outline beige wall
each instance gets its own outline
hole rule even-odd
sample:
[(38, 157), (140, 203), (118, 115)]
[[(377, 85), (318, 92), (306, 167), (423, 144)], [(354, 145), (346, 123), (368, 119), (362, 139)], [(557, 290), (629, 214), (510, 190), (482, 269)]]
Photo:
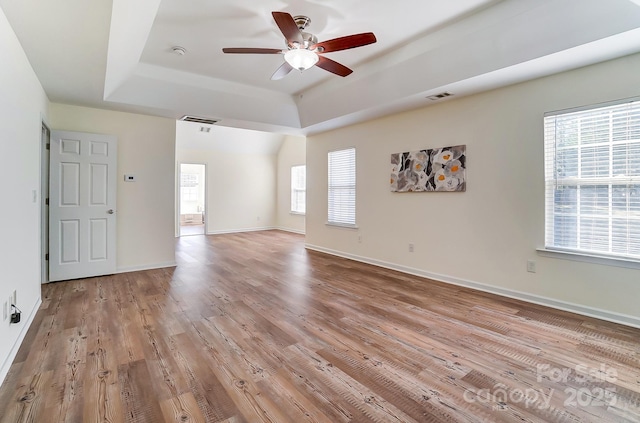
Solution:
[[(306, 233), (308, 246), (456, 283), (464, 284), (633, 324), (640, 325), (640, 270), (579, 262), (540, 256), (535, 249), (544, 246), (543, 114), (546, 112), (640, 95), (640, 54), (464, 98), (456, 99), (429, 107), (309, 137), (307, 141), (307, 187), (308, 191)], [(466, 193), (390, 193), (389, 188), (389, 162), (391, 153), (466, 143), (468, 162), (468, 184)], [(357, 230), (325, 226), (327, 211), (327, 151), (352, 146), (357, 149)], [(537, 260), (537, 273), (526, 273), (527, 259)], [(415, 253), (408, 252), (408, 243), (415, 243)]]
[[(20, 343), (40, 302), (41, 263), (40, 214), (40, 154), (41, 140), (40, 133), (42, 120), (47, 120), (48, 99), (4, 14), (0, 8), (0, 55), (2, 59), (0, 71), (0, 195), (2, 202), (0, 209), (0, 267), (3, 273), (0, 282), (0, 384), (4, 378)], [(23, 312), (20, 324), (10, 324), (9, 319), (3, 320), (3, 308), (15, 289), (17, 293), (17, 305)]]
[(206, 229), (209, 234), (272, 229), (276, 226), (276, 197), (277, 153), (282, 143), (283, 135), (210, 125), (209, 132), (200, 132), (201, 125), (185, 122), (178, 122), (176, 130), (176, 163), (197, 163), (206, 165)]
[(207, 203), (206, 207), (207, 230), (209, 234), (270, 229), (276, 228), (304, 234), (305, 226), (305, 216), (290, 214), (290, 170), (293, 165), (305, 164), (305, 137), (274, 134), (257, 131), (217, 126), (209, 126), (209, 132), (200, 131), (200, 125), (178, 121), (176, 139), (176, 163), (198, 163), (207, 165)]
[[(110, 134), (117, 136), (118, 140), (117, 211), (117, 269), (121, 271), (170, 266), (175, 264), (174, 243), (175, 144), (175, 120), (128, 113), (110, 111), (52, 103), (50, 107), (51, 124), (53, 129)], [(137, 178), (137, 182), (124, 182), (124, 174), (134, 174)]]
[(276, 157), (270, 154), (256, 155), (205, 150), (193, 150), (181, 149), (177, 151), (178, 163), (197, 163), (206, 165), (207, 178), (206, 182), (207, 200), (206, 210), (207, 232), (211, 234), (268, 229), (275, 228), (275, 199)]
[(305, 137), (287, 136), (281, 146), (277, 158), (278, 167), (277, 174), (277, 228), (284, 230), (299, 233), (305, 233), (305, 215), (291, 214), (291, 166), (304, 165), (306, 162), (306, 141)]

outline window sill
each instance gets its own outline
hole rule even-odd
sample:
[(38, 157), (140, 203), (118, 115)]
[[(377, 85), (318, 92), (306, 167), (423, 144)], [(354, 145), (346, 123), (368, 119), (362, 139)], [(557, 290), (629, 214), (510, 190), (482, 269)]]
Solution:
[(303, 212), (290, 211), (290, 215), (295, 215), (304, 216), (307, 214)]
[(358, 229), (358, 226), (354, 224), (343, 224), (330, 222), (326, 222), (327, 227), (328, 226), (346, 229)]
[(537, 251), (540, 256), (547, 257), (595, 264), (635, 269), (640, 271), (640, 260), (637, 260), (629, 258), (620, 258), (603, 255), (584, 253), (573, 251), (542, 248), (538, 248)]

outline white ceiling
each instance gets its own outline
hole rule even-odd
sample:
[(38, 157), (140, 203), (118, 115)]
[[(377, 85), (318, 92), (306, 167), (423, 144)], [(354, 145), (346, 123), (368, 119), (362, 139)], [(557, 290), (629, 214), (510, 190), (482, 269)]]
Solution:
[[(313, 133), (432, 103), (424, 97), (448, 90), (457, 97), (634, 53), (640, 52), (640, 5), (638, 0), (408, 0), (368, 2), (349, 0), (97, 0), (0, 0), (0, 5), (16, 33), (32, 65), (51, 101), (179, 118), (186, 114), (219, 119), (218, 125), (293, 134)], [(355, 71), (344, 79), (314, 67), (302, 73), (295, 71), (277, 82), (269, 78), (283, 60), (281, 55), (223, 55), (222, 47), (284, 48), (284, 40), (272, 18), (271, 11), (283, 11), (312, 18), (307, 30), (322, 40), (363, 32), (375, 32), (378, 42), (369, 46), (326, 54)], [(171, 52), (173, 45), (185, 47), (188, 53), (182, 57)]]
[[(178, 121), (176, 127), (176, 150), (212, 151), (225, 153), (267, 155), (276, 155), (279, 151), (285, 137), (280, 134), (219, 126), (202, 125), (190, 122)], [(201, 128), (209, 131), (204, 133)]]

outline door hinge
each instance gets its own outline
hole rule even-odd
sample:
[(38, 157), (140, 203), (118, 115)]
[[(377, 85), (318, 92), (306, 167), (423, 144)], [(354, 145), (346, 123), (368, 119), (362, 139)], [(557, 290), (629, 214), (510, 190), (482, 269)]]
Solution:
[(49, 260), (49, 255), (47, 252), (45, 255), (45, 260), (49, 261), (47, 260)]
[(50, 150), (50, 143), (47, 143), (46, 145), (46, 149), (49, 150)]
[(49, 198), (46, 198), (45, 203), (47, 205), (49, 205)]

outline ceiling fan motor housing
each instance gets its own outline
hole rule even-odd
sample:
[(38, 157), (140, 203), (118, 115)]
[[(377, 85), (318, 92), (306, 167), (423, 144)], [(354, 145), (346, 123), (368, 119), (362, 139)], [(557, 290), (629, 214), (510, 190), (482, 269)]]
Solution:
[(293, 21), (294, 20), (302, 36), (303, 42), (301, 46), (297, 42), (289, 43), (289, 41), (285, 40), (289, 49), (297, 49), (301, 48), (306, 49), (318, 43), (318, 40), (316, 36), (303, 30), (311, 23), (311, 19), (309, 17), (302, 15), (298, 15), (293, 17)]
[(303, 41), (302, 45), (298, 45), (298, 43), (296, 43), (288, 44), (288, 48), (291, 49), (295, 49), (300, 48), (305, 49), (309, 49), (309, 47), (314, 45), (318, 43), (318, 40), (316, 36), (310, 33), (304, 32), (301, 31), (301, 36), (302, 34)]

